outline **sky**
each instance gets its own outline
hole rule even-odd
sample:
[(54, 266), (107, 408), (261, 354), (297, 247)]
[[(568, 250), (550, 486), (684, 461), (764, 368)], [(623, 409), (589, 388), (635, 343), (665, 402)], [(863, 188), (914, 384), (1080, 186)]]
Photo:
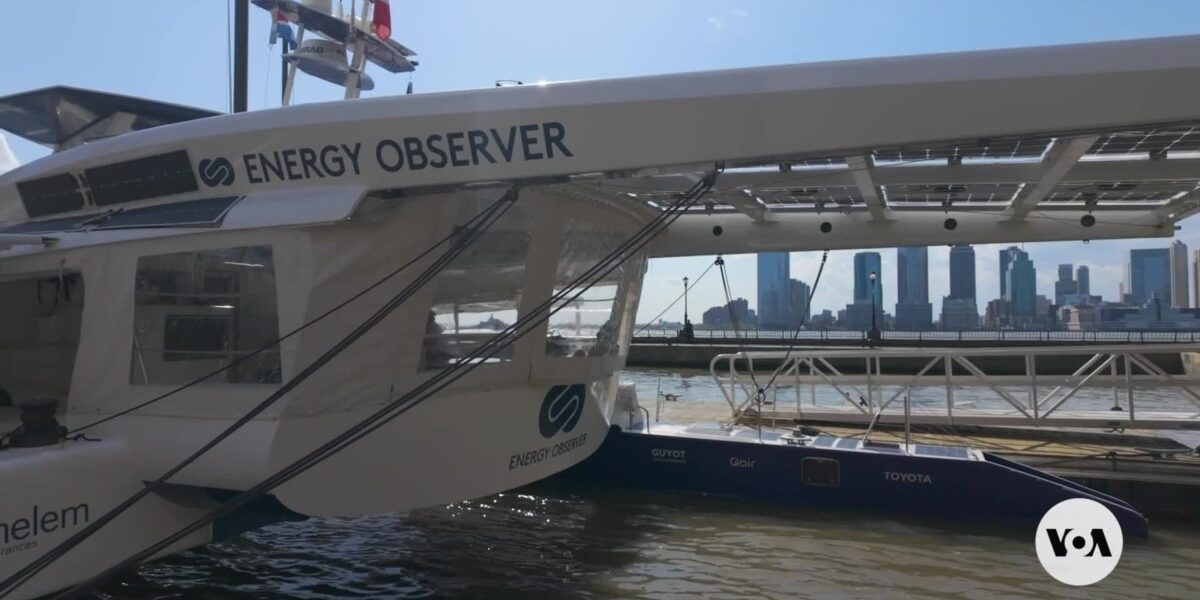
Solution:
[[(551, 0), (392, 0), (393, 37), (416, 51), (421, 64), (412, 78), (416, 93), (488, 87), (500, 79), (561, 81), (845, 59), (1084, 42), (1200, 33), (1200, 2), (1193, 0), (970, 0), (824, 0), (608, 0), (600, 3)], [(46, 22), (46, 3), (10, 0), (4, 6), (5, 21), (31, 26), (5, 28), (6, 54), (0, 96), (57, 84), (90, 88), (219, 110), (229, 110), (227, 0), (64, 0), (54, 3), (54, 19)], [(1165, 247), (1170, 240), (1147, 240), (1025, 244), (1038, 272), (1038, 292), (1051, 297), (1058, 263), (1090, 266), (1093, 292), (1114, 300), (1130, 248)], [(268, 50), (269, 14), (251, 7), (250, 109), (273, 107), (279, 102), (279, 49)], [(677, 296), (685, 276), (694, 280), (713, 260), (709, 257), (652, 260), (639, 313), (639, 322), (655, 316)], [(843, 308), (852, 295), (852, 251), (832, 252), (812, 305), (818, 310)], [(998, 246), (976, 246), (979, 306), (998, 296)], [(726, 256), (733, 295), (756, 305), (754, 256)], [(930, 297), (936, 312), (948, 287), (948, 247), (930, 248)], [(706, 308), (725, 302), (716, 269), (696, 286), (689, 300), (693, 320)], [(11, 157), (25, 163), (46, 154), (43, 148), (11, 137), (0, 141), (0, 172)], [(339, 99), (343, 90), (315, 79), (301, 79), (296, 90), (297, 103)], [(895, 250), (883, 250), (883, 298), (889, 312), (895, 305)], [(403, 94), (410, 77), (372, 71), (378, 87), (369, 96)], [(812, 284), (820, 253), (793, 253), (792, 276)], [(1200, 248), (1200, 221), (1186, 220), (1178, 236), (1193, 249)], [(681, 303), (663, 317), (682, 321)]]

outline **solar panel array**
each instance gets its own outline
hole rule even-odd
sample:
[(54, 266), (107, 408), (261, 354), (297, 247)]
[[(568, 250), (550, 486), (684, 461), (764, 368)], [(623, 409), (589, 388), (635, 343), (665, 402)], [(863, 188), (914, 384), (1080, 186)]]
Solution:
[(919, 455), (952, 458), (966, 459), (970, 456), (967, 448), (963, 447), (942, 446), (934, 445), (919, 444), (915, 446), (915, 454)]
[[(728, 212), (739, 210), (739, 194), (744, 194), (758, 205), (774, 211), (866, 210), (868, 203), (865, 194), (876, 195), (895, 210), (1006, 210), (1016, 201), (1034, 192), (1057, 155), (1052, 149), (1067, 139), (1089, 134), (1074, 132), (1062, 138), (1049, 134), (914, 145), (860, 151), (851, 155), (870, 156), (875, 163), (868, 180), (874, 190), (858, 187), (867, 184), (850, 169), (847, 156), (803, 156), (767, 164), (742, 164), (725, 176), (733, 182), (723, 188), (721, 179), (697, 211)], [(1102, 133), (1077, 165), (1038, 199), (1038, 209), (1090, 207), (1128, 208), (1144, 205), (1161, 205), (1200, 191), (1200, 166), (1188, 173), (1189, 161), (1200, 161), (1200, 123)], [(663, 189), (637, 196), (656, 208), (665, 208), (681, 190)], [(1098, 180), (1110, 171), (1133, 180)], [(1071, 179), (1072, 172), (1086, 174), (1087, 180)]]
[(1187, 152), (1200, 151), (1200, 128), (1192, 126), (1109, 133), (1101, 136), (1088, 152), (1089, 154), (1106, 155), (1134, 154), (1141, 153), (1157, 154), (1171, 152)]

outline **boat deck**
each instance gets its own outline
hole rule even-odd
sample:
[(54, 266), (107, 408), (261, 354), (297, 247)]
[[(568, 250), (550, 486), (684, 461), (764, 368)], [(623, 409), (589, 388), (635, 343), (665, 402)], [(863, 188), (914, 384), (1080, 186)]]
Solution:
[[(1025, 427), (972, 424), (968, 419), (955, 419), (954, 427), (939, 423), (923, 423), (914, 413), (911, 437), (913, 443), (940, 445), (963, 445), (1011, 459), (1069, 478), (1131, 501), (1140, 509), (1153, 515), (1200, 520), (1200, 457), (1194, 445), (1175, 439), (1175, 433), (1145, 429), (1108, 431), (1083, 428), (1075, 422), (1075, 428), (1048, 424), (1043, 427), (1028, 427), (1029, 420), (1022, 421)], [(801, 420), (792, 412), (777, 414), (765, 411), (761, 420), (751, 416), (738, 419), (739, 424), (750, 425), (763, 424), (766, 430), (787, 431), (797, 424), (810, 425), (829, 435), (845, 437), (862, 436), (867, 425), (842, 418), (840, 411), (804, 411)], [(728, 407), (717, 402), (663, 402), (658, 418), (660, 423), (688, 423), (704, 421), (733, 422)], [(886, 418), (876, 424), (870, 439), (903, 443), (905, 434), (901, 420)]]

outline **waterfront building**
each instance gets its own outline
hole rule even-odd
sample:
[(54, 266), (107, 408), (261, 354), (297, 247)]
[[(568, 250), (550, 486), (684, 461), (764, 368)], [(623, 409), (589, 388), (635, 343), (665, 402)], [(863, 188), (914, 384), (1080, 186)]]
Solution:
[(955, 331), (969, 330), (978, 328), (978, 313), (975, 298), (955, 298), (947, 296), (943, 301), (941, 324), (942, 330)]
[(1007, 272), (1012, 260), (1021, 249), (1014, 245), (999, 251), (999, 280), (1000, 298), (1007, 298)]
[(1175, 240), (1169, 248), (1169, 253), (1171, 266), (1170, 287), (1170, 306), (1177, 308), (1186, 308), (1190, 306), (1189, 293), (1187, 246), (1181, 241)]
[(757, 258), (757, 294), (758, 328), (763, 329), (790, 329), (791, 298), (790, 273), (790, 254), (785, 252), (773, 252), (771, 253), (758, 253)]
[(959, 244), (952, 247), (950, 253), (950, 294), (943, 299), (942, 307), (941, 328), (948, 330), (961, 330), (978, 328), (979, 317), (976, 301), (976, 285), (975, 252), (971, 245)]
[(794, 329), (808, 322), (811, 315), (809, 303), (811, 292), (810, 286), (801, 280), (789, 279), (789, 285), (791, 300), (789, 318), (789, 329)]
[[(1012, 260), (1008, 270), (1007, 293), (1006, 300), (1013, 319), (1022, 318), (1026, 320), (1031, 319), (1037, 315), (1036, 290), (1036, 270), (1028, 254), (1023, 251), (1018, 251)], [(1071, 265), (1060, 265), (1059, 271), (1061, 280), (1064, 266), (1069, 277), (1071, 271)]]
[(1128, 285), (1129, 303), (1137, 305), (1145, 305), (1155, 297), (1168, 302), (1171, 296), (1171, 284), (1170, 251), (1166, 248), (1136, 249), (1130, 251), (1130, 258), (1128, 266)]
[(926, 247), (897, 247), (897, 300), (895, 318), (895, 328), (901, 330), (924, 330), (932, 328), (932, 308), (928, 294), (928, 252)]
[[(874, 325), (881, 330), (884, 325), (883, 314), (881, 270), (881, 255), (877, 252), (859, 252), (854, 255), (854, 291), (853, 302), (846, 306), (845, 315), (846, 327), (853, 330), (867, 330), (872, 328), (872, 307), (874, 307)], [(870, 274), (875, 272), (875, 278), (873, 283)]]
[(1082, 296), (1090, 296), (1090, 270), (1086, 265), (1082, 265), (1077, 268), (1076, 275), (1077, 293)]
[[(735, 323), (731, 320), (736, 317), (737, 321), (736, 325), (740, 328), (750, 328), (755, 325), (756, 317), (756, 312), (749, 308), (748, 300), (744, 298), (737, 298), (725, 305), (711, 307), (702, 313), (702, 323), (707, 326), (718, 327), (733, 327)], [(732, 307), (732, 316), (730, 307)]]
[(1055, 303), (1062, 306), (1074, 303), (1073, 299), (1078, 293), (1078, 286), (1073, 273), (1074, 269), (1072, 264), (1060, 264), (1058, 267), (1058, 278), (1055, 284)]

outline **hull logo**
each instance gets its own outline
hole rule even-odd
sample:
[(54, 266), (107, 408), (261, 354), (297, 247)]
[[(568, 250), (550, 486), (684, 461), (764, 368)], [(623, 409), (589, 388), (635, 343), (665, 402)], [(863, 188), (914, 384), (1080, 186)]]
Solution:
[(213, 159), (204, 159), (199, 162), (199, 177), (207, 187), (228, 186), (233, 184), (235, 180), (235, 175), (233, 167), (229, 160), (221, 157)]
[(911, 483), (918, 483), (929, 484), (933, 482), (929, 474), (915, 473), (895, 472), (885, 471), (884, 474), (885, 479), (892, 481)]
[(559, 433), (569, 433), (574, 429), (582, 415), (587, 391), (584, 384), (557, 385), (550, 389), (544, 399), (539, 412), (539, 431), (543, 437), (550, 438)]

